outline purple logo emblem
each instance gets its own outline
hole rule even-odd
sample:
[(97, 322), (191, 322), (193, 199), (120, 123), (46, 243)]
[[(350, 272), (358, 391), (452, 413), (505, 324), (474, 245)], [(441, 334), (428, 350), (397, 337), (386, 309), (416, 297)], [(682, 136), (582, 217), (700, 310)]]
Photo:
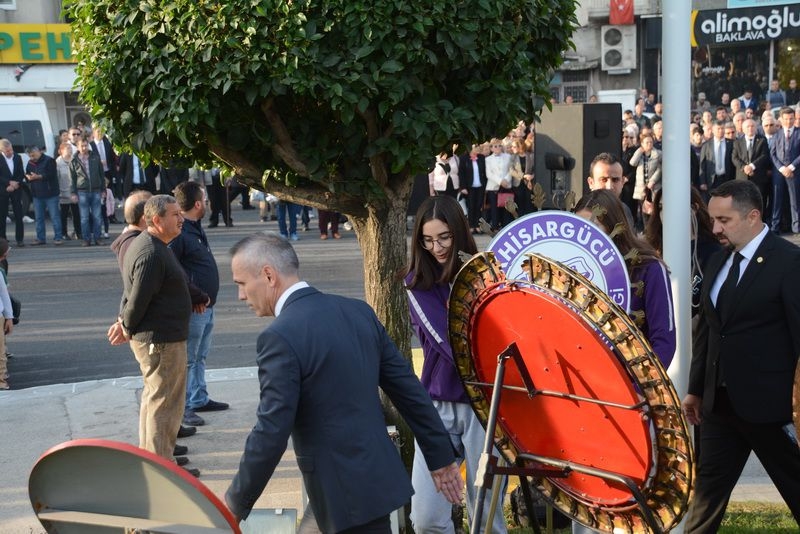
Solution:
[(618, 305), (627, 312), (630, 304), (630, 281), (623, 258), (613, 242), (600, 227), (574, 214), (562, 211), (540, 211), (517, 219), (502, 229), (489, 244), (487, 250), (493, 253), (502, 266), (508, 279), (527, 279), (521, 267), (526, 253), (534, 252), (560, 262), (581, 274), (606, 293)]

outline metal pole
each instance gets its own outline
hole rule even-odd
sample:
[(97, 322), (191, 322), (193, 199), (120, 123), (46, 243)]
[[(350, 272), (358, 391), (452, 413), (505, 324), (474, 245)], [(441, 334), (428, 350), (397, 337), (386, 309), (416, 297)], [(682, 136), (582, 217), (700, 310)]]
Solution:
[[(663, 232), (664, 258), (670, 269), (674, 301), (677, 342), (676, 353), (668, 372), (680, 397), (686, 395), (688, 384), (688, 376), (691, 359), (691, 306), (690, 283), (691, 270), (689, 249), (690, 235), (690, 150), (687, 127), (692, 97), (690, 93), (691, 19), (691, 0), (673, 0), (663, 3), (662, 35), (668, 38), (668, 46), (663, 46), (664, 109), (663, 200), (664, 228)], [(675, 532), (683, 532), (680, 524)]]

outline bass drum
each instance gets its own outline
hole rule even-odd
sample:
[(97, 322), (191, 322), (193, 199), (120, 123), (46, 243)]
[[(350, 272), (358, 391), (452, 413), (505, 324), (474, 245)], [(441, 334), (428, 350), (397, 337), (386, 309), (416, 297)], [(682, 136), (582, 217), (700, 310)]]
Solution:
[(491, 253), (477, 254), (462, 267), (454, 283), (449, 302), (450, 341), (458, 370), (477, 416), (486, 427), (499, 355), (514, 342), (533, 384), (533, 392), (518, 369), (511, 361), (506, 367), (497, 415), (494, 443), (509, 465), (550, 470), (555, 474), (534, 479), (534, 486), (558, 509), (584, 525), (606, 532), (665, 532), (677, 525), (687, 510), (693, 483), (693, 452), (687, 426), (676, 393), (660, 361), (628, 315), (586, 279), (558, 262), (530, 253), (523, 266), (529, 280), (507, 280)]

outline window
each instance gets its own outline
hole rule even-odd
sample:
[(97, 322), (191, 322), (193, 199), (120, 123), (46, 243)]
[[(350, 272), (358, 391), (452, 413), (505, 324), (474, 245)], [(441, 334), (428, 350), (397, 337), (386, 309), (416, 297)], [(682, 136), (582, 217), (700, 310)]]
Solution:
[(9, 10), (16, 10), (16, 0), (0, 0), (0, 9)]
[(27, 120), (21, 121), (17, 120), (7, 121), (0, 120), (0, 138), (8, 139), (12, 143), (14, 151), (21, 154), (24, 153), (26, 147), (34, 145), (44, 149), (46, 146), (43, 127), (40, 121), (32, 120)]

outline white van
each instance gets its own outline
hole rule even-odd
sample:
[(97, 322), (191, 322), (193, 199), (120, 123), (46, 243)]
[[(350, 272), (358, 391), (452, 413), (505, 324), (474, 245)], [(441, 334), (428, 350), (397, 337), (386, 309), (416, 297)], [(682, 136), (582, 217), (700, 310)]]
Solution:
[[(39, 147), (49, 156), (54, 156), (55, 150), (55, 139), (45, 101), (42, 97), (26, 96), (0, 96), (0, 138), (8, 139), (12, 144), (15, 152), (21, 154), (23, 165), (27, 164), (28, 158), (24, 148), (34, 145)], [(23, 207), (26, 214), (30, 211), (31, 195), (26, 186), (23, 198)]]

